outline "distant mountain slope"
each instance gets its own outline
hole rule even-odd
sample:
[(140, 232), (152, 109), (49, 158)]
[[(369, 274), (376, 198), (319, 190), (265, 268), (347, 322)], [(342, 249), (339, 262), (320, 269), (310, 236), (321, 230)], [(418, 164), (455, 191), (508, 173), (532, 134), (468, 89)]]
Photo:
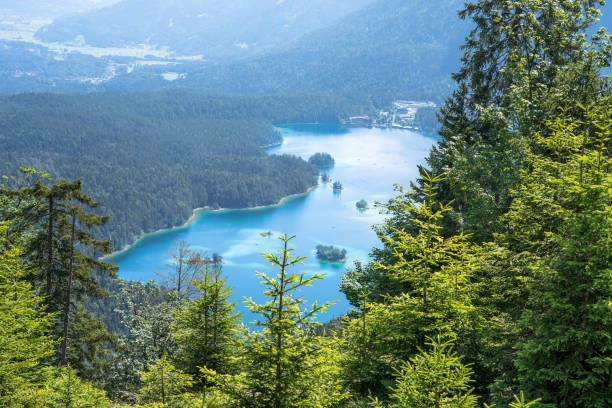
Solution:
[(159, 0), (126, 0), (109, 7), (88, 13), (62, 18), (38, 31), (37, 36), (44, 41), (66, 42), (76, 40), (84, 40), (87, 44), (101, 47), (122, 46), (129, 44), (146, 44), (162, 47), (166, 46), (181, 54), (202, 54), (207, 58), (214, 60), (227, 57), (242, 57), (275, 48), (295, 39), (310, 31), (320, 28), (347, 14), (364, 6), (373, 0)]
[(0, 15), (16, 15), (27, 18), (52, 18), (71, 13), (84, 12), (89, 11), (93, 9), (111, 5), (121, 0), (3, 0), (0, 4)]
[[(369, 93), (388, 92), (414, 98), (441, 100), (450, 92), (452, 86), (450, 74), (458, 68), (460, 54), (459, 47), (468, 31), (468, 25), (457, 17), (456, 11), (464, 4), (461, 0), (379, 0), (347, 16), (334, 25), (316, 31), (289, 45), (283, 51), (240, 62), (203, 67), (199, 64), (188, 65), (185, 78), (174, 82), (169, 86), (223, 93), (267, 93), (301, 91), (311, 92), (345, 90)], [(121, 78), (112, 85), (130, 86), (122, 82), (128, 78)]]
[[(450, 74), (458, 69), (461, 53), (459, 49), (469, 28), (469, 24), (460, 20), (455, 13), (464, 3), (460, 0), (377, 0), (323, 28), (318, 29), (284, 45), (278, 44), (265, 55), (256, 55), (237, 61), (180, 62), (167, 66), (133, 64), (126, 58), (106, 57), (98, 59), (73, 53), (58, 58), (37, 46), (18, 43), (0, 44), (0, 93), (29, 92), (33, 91), (72, 92), (97, 90), (132, 91), (145, 91), (163, 89), (177, 89), (222, 94), (247, 94), (345, 92), (384, 96), (386, 100), (395, 97), (426, 99), (442, 102), (454, 87)], [(611, 27), (612, 7), (609, 3), (603, 9), (603, 16), (598, 26)], [(165, 81), (161, 75), (169, 71), (181, 74), (176, 81)]]

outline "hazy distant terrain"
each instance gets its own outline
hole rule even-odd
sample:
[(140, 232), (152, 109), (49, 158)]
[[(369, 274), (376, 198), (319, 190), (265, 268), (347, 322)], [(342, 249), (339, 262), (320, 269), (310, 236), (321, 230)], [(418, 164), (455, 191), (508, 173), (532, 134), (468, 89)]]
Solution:
[(4, 0), (0, 5), (0, 16), (5, 15), (9, 16), (16, 15), (26, 18), (52, 18), (71, 13), (76, 13), (89, 11), (93, 9), (111, 5), (121, 0), (24, 0), (20, 1), (14, 0)]
[(460, 0), (432, 0), (425, 2), (418, 0), (379, 0), (345, 17), (337, 23), (307, 35), (281, 51), (243, 62), (198, 68), (194, 64), (184, 79), (172, 85), (181, 87), (181, 82), (187, 87), (211, 92), (256, 93), (268, 93), (307, 90), (311, 91), (344, 90), (364, 92), (394, 92), (422, 99), (438, 99), (447, 95), (451, 88), (450, 73), (457, 68), (460, 55), (459, 46), (468, 32), (469, 26), (457, 17), (456, 12), (464, 2)]
[(77, 40), (91, 45), (104, 47), (143, 44), (161, 47), (166, 46), (180, 54), (203, 54), (205, 58), (214, 59), (232, 57), (243, 57), (279, 47), (311, 31), (324, 26), (345, 15), (364, 6), (373, 0), (154, 0), (125, 0), (113, 6), (90, 12), (58, 19), (51, 25), (41, 28), (37, 34), (38, 38), (47, 41), (63, 42)]
[[(99, 0), (58, 2), (29, 0), (21, 3), (11, 0), (9, 6), (13, 13), (22, 12), (26, 22), (30, 12), (50, 12), (65, 15), (37, 32), (39, 44), (31, 44), (33, 32), (29, 32), (21, 42), (13, 41), (21, 34), (0, 29), (0, 93), (40, 92), (139, 91), (177, 89), (220, 94), (266, 94), (294, 92), (346, 92), (442, 101), (450, 94), (453, 84), (449, 74), (457, 69), (461, 53), (459, 47), (469, 30), (469, 24), (460, 20), (455, 12), (463, 5), (463, 0), (433, 0), (426, 2), (414, 0), (314, 0), (264, 0), (260, 1), (180, 0)], [(610, 5), (604, 7), (600, 26), (610, 26)], [(80, 8), (91, 10), (80, 14), (65, 14)], [(202, 56), (191, 60), (181, 59), (179, 55)]]

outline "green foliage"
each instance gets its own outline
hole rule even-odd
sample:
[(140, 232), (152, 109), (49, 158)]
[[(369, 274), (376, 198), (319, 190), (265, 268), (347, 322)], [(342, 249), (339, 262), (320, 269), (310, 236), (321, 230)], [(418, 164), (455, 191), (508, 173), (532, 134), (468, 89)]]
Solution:
[(284, 155), (268, 155), (261, 147), (282, 141), (280, 134), (272, 126), (271, 122), (322, 121), (337, 121), (340, 116), (364, 105), (349, 99), (337, 97), (213, 97), (182, 93), (135, 94), (124, 95), (111, 93), (92, 95), (48, 95), (0, 97), (0, 127), (5, 130), (0, 141), (0, 174), (15, 175), (20, 165), (44, 168), (58, 177), (85, 179), (84, 192), (104, 202), (99, 212), (113, 216), (106, 224), (97, 229), (96, 237), (111, 238), (116, 249), (130, 243), (142, 234), (182, 224), (189, 218), (194, 208), (208, 207), (240, 208), (277, 203), (283, 197), (305, 191), (316, 183), (316, 175), (311, 165), (296, 157)]
[(395, 229), (393, 238), (387, 236), (385, 244), (392, 249), (396, 262), (389, 265), (378, 265), (396, 279), (404, 283), (409, 289), (395, 300), (407, 308), (408, 318), (412, 322), (419, 344), (424, 344), (426, 334), (437, 331), (457, 333), (463, 331), (469, 320), (469, 313), (472, 309), (469, 288), (470, 279), (480, 262), (478, 248), (469, 242), (469, 236), (461, 234), (445, 238), (441, 235), (442, 227), (440, 223), (446, 212), (450, 212), (450, 206), (434, 201), (437, 194), (435, 185), (442, 177), (433, 177), (423, 171), (425, 202), (418, 206), (411, 201), (403, 202), (398, 200), (395, 204), (403, 207), (413, 226), (417, 230), (416, 234), (409, 230)]
[(149, 365), (147, 372), (138, 372), (142, 383), (142, 387), (139, 395), (144, 403), (161, 403), (163, 407), (175, 408), (184, 407), (185, 400), (191, 398), (184, 391), (190, 388), (194, 382), (191, 376), (175, 368), (165, 355), (154, 364)]
[[(24, 266), (20, 258), (22, 252), (0, 238), (0, 245), (2, 249), (0, 253), (0, 405), (11, 406), (29, 405), (39, 392), (37, 389), (46, 377), (46, 362), (54, 353), (55, 342), (48, 334), (54, 316), (47, 313), (42, 306), (43, 298), (36, 295), (31, 284), (24, 280), (30, 273)], [(6, 237), (7, 228), (6, 224), (0, 223), (0, 237)]]
[(517, 363), (521, 387), (532, 394), (542, 396), (543, 402), (555, 406), (578, 407), (600, 407), (612, 404), (612, 341), (609, 335), (612, 331), (612, 276), (610, 272), (612, 219), (610, 203), (612, 161), (609, 154), (612, 104), (609, 97), (598, 101), (597, 105), (585, 107), (585, 122), (575, 122), (562, 116), (549, 123), (551, 131), (539, 137), (537, 147), (529, 156), (531, 171), (523, 173), (521, 184), (515, 193), (515, 199), (507, 218), (511, 228), (507, 235), (508, 243), (514, 250), (526, 252), (532, 257), (529, 267), (530, 281), (530, 297), (521, 321), (526, 339), (517, 345), (518, 353)]
[[(444, 342), (439, 336), (436, 340), (430, 339), (426, 344), (430, 347), (429, 351), (420, 350), (418, 354), (403, 365), (398, 371), (396, 385), (390, 395), (394, 402), (388, 406), (394, 408), (477, 408), (477, 397), (471, 394), (474, 390), (470, 387), (472, 371), (469, 365), (464, 365), (459, 357), (452, 350), (452, 342)], [(380, 403), (373, 406), (381, 407)]]
[(45, 172), (38, 172), (31, 168), (22, 168), (24, 186), (12, 189), (5, 186), (0, 187), (0, 193), (16, 204), (12, 208), (0, 207), (0, 219), (15, 220), (16, 226), (10, 233), (24, 237), (25, 261), (36, 273), (27, 276), (37, 290), (46, 297), (44, 301), (50, 312), (61, 314), (54, 326), (54, 335), (63, 340), (57, 358), (61, 366), (69, 362), (82, 374), (92, 378), (103, 370), (102, 362), (113, 339), (101, 323), (82, 309), (82, 303), (88, 297), (98, 297), (105, 294), (94, 278), (94, 274), (114, 276), (116, 266), (98, 259), (98, 256), (110, 252), (110, 240), (97, 240), (90, 230), (106, 223), (109, 218), (92, 212), (101, 205), (83, 192), (82, 180), (58, 180), (52, 183), (49, 175)]
[(104, 392), (93, 387), (88, 383), (79, 378), (76, 371), (69, 366), (61, 367), (54, 372), (48, 386), (50, 392), (48, 401), (42, 406), (50, 408), (110, 408), (110, 403), (106, 400)]
[(296, 296), (296, 292), (322, 278), (322, 274), (315, 274), (309, 277), (304, 273), (291, 273), (288, 269), (302, 263), (304, 257), (292, 255), (288, 245), (292, 237), (280, 236), (283, 246), (278, 255), (270, 254), (263, 255), (269, 262), (278, 267), (279, 271), (275, 277), (269, 277), (262, 272), (257, 273), (265, 287), (264, 295), (270, 300), (263, 304), (257, 304), (249, 299), (247, 304), (251, 310), (262, 317), (254, 321), (256, 325), (262, 327), (262, 331), (249, 333), (247, 340), (247, 359), (251, 359), (253, 369), (246, 372), (247, 377), (246, 381), (259, 404), (278, 408), (304, 405), (317, 390), (308, 386), (308, 379), (316, 366), (327, 363), (323, 360), (322, 350), (327, 340), (307, 334), (308, 330), (316, 325), (314, 320), (317, 315), (325, 310), (331, 303), (319, 305), (316, 301), (311, 307), (306, 307), (304, 300)]
[[(91, 379), (134, 404), (139, 394), (146, 407), (256, 407), (266, 408), (364, 406), (371, 396), (373, 406), (406, 407), (475, 407), (478, 394), (487, 408), (510, 401), (509, 408), (547, 407), (596, 408), (612, 405), (612, 247), (612, 161), (609, 154), (612, 106), (609, 84), (599, 73), (611, 60), (607, 34), (598, 32), (589, 43), (585, 34), (595, 19), (600, 1), (518, 1), (484, 0), (466, 3), (460, 17), (473, 19), (475, 27), (467, 39), (456, 91), (441, 111), (442, 139), (427, 160), (432, 172), (422, 169), (415, 191), (405, 192), (381, 206), (388, 219), (375, 229), (383, 245), (372, 250), (372, 263), (356, 263), (342, 278), (341, 289), (355, 308), (337, 329), (337, 322), (323, 327), (315, 321), (328, 305), (307, 305), (299, 292), (324, 276), (290, 272), (305, 258), (293, 255), (286, 235), (280, 253), (264, 255), (279, 270), (274, 277), (259, 272), (267, 302), (246, 301), (257, 317), (252, 328), (238, 327), (230, 290), (221, 275), (221, 259), (211, 260), (181, 242), (174, 251), (167, 287), (113, 280), (113, 266), (97, 259), (111, 247), (94, 237), (112, 235), (122, 244), (141, 232), (178, 223), (196, 206), (244, 206), (271, 202), (289, 193), (302, 191), (316, 182), (312, 166), (297, 158), (266, 156), (260, 147), (278, 142), (280, 136), (268, 123), (295, 119), (334, 120), (349, 110), (370, 109), (341, 96), (207, 97), (187, 94), (85, 95), (71, 96), (25, 95), (0, 98), (0, 154), (5, 173), (21, 164), (45, 166), (63, 176), (88, 175), (91, 191), (99, 192), (119, 217), (107, 225), (106, 209), (85, 194), (81, 180), (52, 182), (49, 173), (23, 166), (21, 177), (4, 177), (0, 200), (0, 405), (11, 407), (109, 407), (105, 394), (81, 378)], [(85, 310), (85, 304), (106, 314), (105, 321), (118, 331), (117, 345), (102, 323)], [(332, 261), (346, 257), (342, 250), (320, 246), (317, 255)], [(103, 301), (101, 281), (114, 293)], [(434, 112), (426, 110), (418, 120), (431, 122)], [(50, 366), (54, 356), (61, 363), (75, 363), (55, 369)], [(64, 341), (59, 354), (53, 347)]]
[(474, 273), (482, 263), (482, 258), (478, 247), (469, 242), (469, 236), (459, 235), (446, 238), (441, 235), (442, 228), (440, 222), (451, 207), (434, 201), (436, 194), (435, 183), (440, 182), (441, 177), (433, 177), (423, 172), (422, 177), (427, 180), (424, 192), (428, 200), (418, 205), (402, 197), (391, 200), (387, 206), (388, 211), (403, 215), (401, 224), (390, 219), (384, 228), (386, 235), (382, 235), (385, 247), (391, 255), (388, 262), (380, 261), (369, 269), (383, 271), (395, 284), (398, 295), (387, 294), (379, 301), (371, 301), (370, 285), (363, 275), (363, 268), (358, 265), (362, 273), (352, 275), (357, 279), (349, 286), (348, 281), (343, 282), (345, 290), (349, 292), (360, 309), (356, 318), (349, 322), (346, 330), (347, 346), (344, 355), (344, 377), (351, 388), (363, 395), (372, 394), (385, 396), (393, 375), (392, 367), (410, 359), (425, 344), (427, 337), (438, 333), (457, 338), (462, 347), (468, 340), (468, 335), (477, 321), (472, 303), (471, 280)]
[(138, 389), (139, 383), (137, 372), (146, 370), (148, 366), (153, 364), (164, 356), (174, 354), (177, 346), (172, 335), (172, 329), (176, 323), (182, 302), (174, 290), (164, 288), (153, 282), (145, 284), (137, 284), (129, 282), (122, 282), (117, 289), (116, 299), (116, 305), (121, 322), (121, 334), (117, 339), (119, 355), (114, 359), (114, 368), (109, 378), (113, 389), (117, 390), (134, 391)]
[[(532, 401), (526, 402), (524, 398), (524, 394), (522, 390), (520, 393), (520, 397), (516, 395), (514, 395), (514, 401), (509, 404), (509, 408), (524, 408), (535, 407), (539, 406), (538, 403), (541, 399), (537, 399)], [(485, 405), (484, 403), (485, 408), (493, 408), (497, 406), (495, 405), (489, 405), (485, 403)]]
[(292, 273), (288, 269), (302, 263), (305, 258), (292, 255), (289, 243), (293, 237), (284, 235), (279, 238), (283, 245), (278, 255), (264, 254), (265, 258), (280, 270), (274, 278), (263, 273), (257, 272), (266, 288), (264, 292), (268, 300), (265, 304), (258, 304), (247, 298), (247, 304), (252, 311), (260, 316), (252, 324), (261, 327), (259, 331), (245, 330), (242, 341), (244, 345), (239, 358), (240, 373), (224, 376), (209, 370), (203, 370), (209, 379), (233, 399), (235, 406), (268, 407), (331, 407), (348, 397), (341, 389), (337, 374), (339, 369), (334, 363), (337, 353), (333, 350), (337, 340), (312, 335), (312, 331), (318, 325), (314, 319), (331, 304), (316, 304), (307, 307), (304, 299), (298, 297), (299, 291), (322, 278), (322, 273), (308, 276), (304, 273)]
[(327, 246), (323, 245), (317, 245), (316, 250), (316, 255), (318, 260), (325, 262), (344, 262), (346, 259), (346, 253), (347, 253), (346, 249), (340, 249), (331, 245)]
[(440, 111), (442, 141), (431, 152), (427, 162), (433, 174), (446, 174), (446, 179), (440, 183), (441, 198), (445, 201), (453, 201), (453, 212), (448, 214), (446, 224), (450, 234), (460, 231), (474, 234), (475, 241), (482, 242), (492, 239), (494, 234), (503, 231), (505, 225), (500, 217), (509, 209), (512, 199), (510, 191), (519, 184), (519, 170), (526, 165), (524, 147), (532, 143), (534, 134), (546, 127), (546, 119), (556, 115), (559, 102), (586, 103), (606, 87), (599, 73), (600, 69), (609, 65), (610, 48), (605, 35), (601, 34), (588, 41), (586, 32), (598, 16), (597, 7), (604, 3), (598, 0), (558, 2), (550, 0), (528, 1), (485, 0), (476, 2), (467, 2), (459, 15), (465, 19), (471, 19), (475, 24), (463, 47), (462, 67), (454, 77), (458, 88)]
[(174, 358), (187, 373), (196, 376), (200, 374), (200, 366), (222, 373), (229, 373), (230, 356), (233, 352), (234, 338), (240, 316), (235, 311), (235, 304), (229, 300), (233, 293), (231, 289), (226, 286), (226, 280), (222, 275), (220, 258), (214, 260), (204, 256), (195, 261), (197, 270), (193, 283), (195, 290), (194, 297), (187, 302), (178, 314), (176, 323), (173, 328), (172, 336), (177, 346)]
[(315, 154), (311, 156), (308, 160), (308, 162), (314, 166), (321, 167), (330, 167), (334, 166), (335, 162), (335, 161), (332, 156), (328, 153), (315, 153)]
[(363, 198), (356, 203), (356, 207), (360, 210), (364, 210), (368, 209), (368, 203)]

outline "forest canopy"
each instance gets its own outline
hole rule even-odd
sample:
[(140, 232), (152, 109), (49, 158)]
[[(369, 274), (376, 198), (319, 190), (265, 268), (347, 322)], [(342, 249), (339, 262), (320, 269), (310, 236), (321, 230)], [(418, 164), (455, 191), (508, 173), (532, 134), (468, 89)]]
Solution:
[(336, 121), (352, 109), (362, 109), (357, 101), (340, 97), (211, 97), (184, 93), (62, 95), (34, 94), (0, 97), (0, 175), (18, 176), (19, 166), (29, 166), (49, 172), (54, 178), (83, 179), (85, 191), (103, 202), (100, 211), (111, 215), (111, 221), (97, 232), (102, 237), (111, 237), (116, 248), (132, 242), (141, 234), (181, 224), (187, 220), (193, 209), (205, 206), (235, 208), (274, 204), (285, 196), (303, 192), (316, 183), (316, 175), (311, 165), (296, 157), (267, 155), (261, 146), (279, 143), (282, 139), (271, 123), (316, 120)]
[(315, 154), (311, 156), (308, 160), (308, 162), (314, 166), (319, 167), (332, 167), (335, 163), (335, 161), (333, 157), (328, 153), (315, 153)]

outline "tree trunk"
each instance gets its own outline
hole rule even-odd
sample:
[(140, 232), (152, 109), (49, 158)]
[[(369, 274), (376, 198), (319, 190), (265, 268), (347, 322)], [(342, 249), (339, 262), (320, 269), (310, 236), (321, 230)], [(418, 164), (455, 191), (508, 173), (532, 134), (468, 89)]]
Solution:
[(51, 292), (52, 279), (53, 267), (53, 210), (54, 204), (53, 197), (51, 194), (48, 198), (48, 209), (49, 213), (48, 215), (47, 250), (47, 263), (46, 284), (46, 288), (45, 292), (46, 296), (50, 296)]
[(284, 408), (281, 406), (282, 376), (281, 358), (282, 338), (282, 321), (283, 301), (283, 297), (285, 290), (285, 270), (287, 262), (287, 242), (284, 243), (283, 260), (281, 271), (281, 275), (279, 301), (277, 312), (278, 323), (277, 327), (276, 352), (276, 365), (275, 408)]
[(68, 277), (66, 297), (64, 306), (63, 333), (63, 339), (61, 353), (61, 365), (64, 366), (67, 360), (67, 351), (69, 339), (70, 309), (71, 296), (73, 275), (74, 257), (75, 226), (76, 220), (75, 214), (73, 212), (72, 217), (71, 240), (70, 255)]
[(161, 386), (162, 402), (164, 405), (165, 407), (166, 402), (165, 383), (165, 379), (164, 366), (162, 363), (161, 368)]

